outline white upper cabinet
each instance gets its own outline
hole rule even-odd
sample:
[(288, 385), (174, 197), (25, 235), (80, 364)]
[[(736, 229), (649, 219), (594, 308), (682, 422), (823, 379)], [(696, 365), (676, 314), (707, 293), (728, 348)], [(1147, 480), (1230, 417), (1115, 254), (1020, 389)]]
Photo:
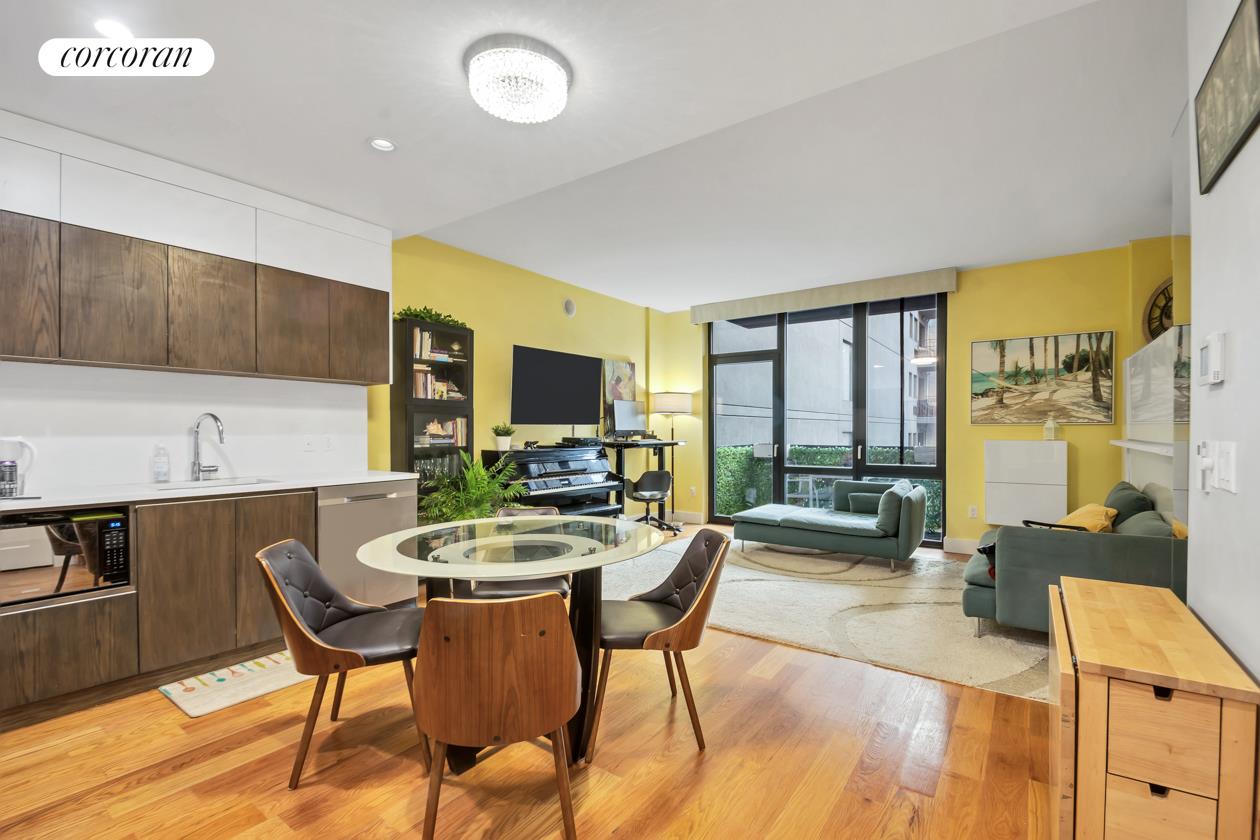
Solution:
[(388, 291), (391, 285), (391, 249), (389, 245), (371, 241), (259, 209), (257, 213), (257, 253), (256, 262), (357, 285)]
[(61, 218), (62, 222), (248, 261), (255, 261), (255, 209), (249, 206), (142, 176), (64, 155), (61, 173)]
[(34, 146), (0, 138), (0, 209), (22, 214), (55, 220), (60, 218), (60, 154)]

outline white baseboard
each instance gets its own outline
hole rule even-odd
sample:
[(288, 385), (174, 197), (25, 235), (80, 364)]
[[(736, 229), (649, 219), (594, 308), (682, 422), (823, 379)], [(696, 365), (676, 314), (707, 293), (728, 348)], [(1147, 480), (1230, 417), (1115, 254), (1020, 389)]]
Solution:
[[(705, 520), (704, 516), (695, 512), (683, 511), (677, 511), (672, 513), (667, 510), (665, 520), (685, 524), (705, 524)], [(642, 511), (619, 514), (617, 518), (632, 520), (642, 515)], [(656, 514), (656, 509), (654, 505), (652, 512)]]
[(946, 536), (943, 542), (943, 547), (944, 551), (952, 553), (966, 554), (970, 555), (975, 553), (979, 543), (977, 539), (971, 539), (955, 538)]

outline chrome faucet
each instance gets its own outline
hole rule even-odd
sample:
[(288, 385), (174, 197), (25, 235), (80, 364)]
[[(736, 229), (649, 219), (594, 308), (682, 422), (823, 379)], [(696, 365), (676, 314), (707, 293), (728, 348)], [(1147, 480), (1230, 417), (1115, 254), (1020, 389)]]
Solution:
[(213, 421), (216, 427), (220, 444), (225, 444), (223, 423), (218, 416), (207, 411), (199, 416), (192, 427), (193, 445), (193, 457), (191, 467), (191, 481), (202, 481), (206, 476), (217, 473), (219, 466), (215, 465), (205, 465), (201, 464), (200, 425), (207, 418)]

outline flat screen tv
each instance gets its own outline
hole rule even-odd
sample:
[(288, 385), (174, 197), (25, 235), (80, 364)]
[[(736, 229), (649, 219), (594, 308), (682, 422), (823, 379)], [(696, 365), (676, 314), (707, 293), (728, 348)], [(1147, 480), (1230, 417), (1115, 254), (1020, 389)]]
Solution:
[(511, 424), (591, 425), (600, 423), (602, 360), (598, 358), (516, 345), (513, 349)]

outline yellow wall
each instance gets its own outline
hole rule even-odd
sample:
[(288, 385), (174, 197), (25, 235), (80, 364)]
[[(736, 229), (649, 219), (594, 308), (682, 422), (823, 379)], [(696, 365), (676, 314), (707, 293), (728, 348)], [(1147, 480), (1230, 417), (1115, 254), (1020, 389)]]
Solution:
[[(703, 517), (707, 512), (708, 483), (707, 478), (707, 412), (705, 331), (703, 327), (691, 324), (688, 312), (664, 313), (649, 309), (648, 327), (649, 347), (648, 385), (651, 392), (687, 392), (692, 394), (692, 413), (688, 416), (678, 415), (673, 418), (676, 438), (688, 441), (686, 446), (677, 448), (674, 454), (676, 461), (675, 505), (679, 511), (688, 511)], [(663, 437), (669, 434), (669, 417), (656, 416), (651, 419), (656, 432)]]
[[(493, 448), (492, 424), (509, 421), (512, 347), (516, 344), (635, 362), (636, 381), (641, 399), (648, 388), (650, 322), (659, 315), (661, 348), (689, 347), (688, 334), (678, 326), (676, 316), (652, 312), (642, 307), (421, 237), (410, 237), (393, 243), (393, 306), (429, 306), (467, 322), (474, 331), (474, 450)], [(369, 465), (375, 469), (390, 469), (388, 385), (369, 388)], [(694, 452), (704, 452), (697, 439), (678, 460), (678, 511), (703, 510), (703, 459), (697, 473)], [(661, 381), (687, 387), (702, 374), (703, 360), (692, 355), (688, 361), (660, 361)], [(517, 443), (531, 438), (551, 443), (570, 433), (569, 426), (518, 426)], [(633, 477), (644, 469), (646, 461), (641, 453), (629, 453), (626, 471)], [(678, 418), (678, 436), (700, 435), (691, 429), (692, 418)], [(659, 416), (651, 419), (659, 435), (667, 433), (668, 420)], [(575, 317), (567, 317), (562, 306), (567, 297), (578, 305)], [(597, 427), (577, 427), (578, 435), (595, 435)], [(698, 489), (698, 497), (691, 497), (687, 489), (694, 484)], [(693, 378), (688, 371), (688, 362), (696, 370)]]
[(1180, 325), (1191, 324), (1191, 237), (1186, 235), (1175, 235), (1171, 239), (1174, 287), (1173, 291), (1174, 323)]
[[(999, 338), (1074, 332), (1115, 330), (1114, 369), (1119, 373), (1122, 360), (1146, 343), (1141, 328), (1141, 311), (1153, 290), (1172, 274), (1172, 246), (1168, 238), (1136, 241), (1125, 247), (959, 272), (957, 291), (950, 295), (948, 317), (947, 426), (947, 492), (946, 533), (951, 539), (976, 539), (984, 532), (983, 443), (989, 439), (1040, 439), (1042, 427), (1029, 425), (972, 425), (970, 419), (971, 342)], [(1102, 498), (1123, 474), (1122, 451), (1108, 442), (1123, 435), (1123, 394), (1117, 386), (1112, 425), (1060, 425), (1059, 438), (1069, 442), (1068, 509)], [(975, 520), (968, 515), (971, 505), (979, 510)]]

